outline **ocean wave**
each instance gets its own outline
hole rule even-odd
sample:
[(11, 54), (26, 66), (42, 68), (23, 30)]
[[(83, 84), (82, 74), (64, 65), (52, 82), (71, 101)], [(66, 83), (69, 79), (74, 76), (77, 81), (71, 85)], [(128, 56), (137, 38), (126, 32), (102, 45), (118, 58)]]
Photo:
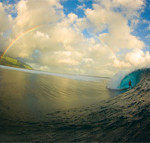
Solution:
[(128, 84), (131, 79), (132, 87), (132, 88), (136, 86), (143, 78), (143, 77), (147, 75), (147, 73), (150, 73), (150, 68), (144, 68), (142, 69), (138, 69), (131, 72), (123, 71), (122, 71), (118, 73), (113, 77), (112, 78), (109, 82), (107, 86), (107, 88), (116, 90), (120, 90), (127, 89), (129, 88), (129, 84)]

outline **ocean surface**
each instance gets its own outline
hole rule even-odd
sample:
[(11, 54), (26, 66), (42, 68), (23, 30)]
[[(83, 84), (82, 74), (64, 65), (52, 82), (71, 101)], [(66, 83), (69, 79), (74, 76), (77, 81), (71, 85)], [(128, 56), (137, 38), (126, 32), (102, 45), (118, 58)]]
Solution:
[[(121, 80), (115, 89), (108, 89), (107, 87), (115, 84), (109, 78), (72, 75), (61, 74), (19, 69), (1, 66), (0, 67), (0, 141), (23, 142), (34, 142), (38, 141), (43, 142), (49, 141), (50, 142), (106, 142), (137, 142), (150, 141), (150, 101), (150, 74), (149, 69), (140, 71), (136, 71), (125, 76)], [(129, 90), (126, 89), (128, 79), (132, 79), (133, 88)]]

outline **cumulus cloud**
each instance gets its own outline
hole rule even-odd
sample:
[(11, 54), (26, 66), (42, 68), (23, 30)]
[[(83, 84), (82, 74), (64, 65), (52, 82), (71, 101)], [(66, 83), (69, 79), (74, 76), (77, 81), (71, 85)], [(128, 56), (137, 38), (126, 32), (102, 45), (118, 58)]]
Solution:
[(137, 66), (142, 65), (146, 63), (148, 64), (150, 61), (150, 53), (148, 52), (144, 53), (143, 51), (139, 49), (140, 50), (135, 50), (130, 53), (127, 54), (126, 57), (125, 57), (127, 61), (128, 61), (133, 65)]
[[(14, 57), (19, 57), (23, 59), (36, 69), (45, 70), (53, 72), (93, 75), (106, 76), (110, 76), (121, 69), (125, 69), (149, 63), (150, 61), (150, 52), (143, 52), (144, 44), (139, 38), (132, 34), (133, 28), (138, 23), (139, 11), (144, 7), (144, 0), (125, 0), (127, 1), (119, 0), (96, 0), (93, 4), (93, 8), (89, 9), (88, 7), (86, 10), (84, 5), (79, 6), (78, 9), (84, 10), (85, 14), (84, 18), (80, 18), (74, 13), (64, 14), (63, 7), (58, 0), (20, 0), (15, 6), (17, 16), (12, 18), (5, 10), (4, 6), (0, 2), (0, 19), (4, 19), (0, 23), (2, 26), (1, 35), (11, 27), (11, 33), (7, 37), (8, 41), (10, 42), (21, 34), (26, 33), (16, 41), (9, 50), (7, 54)], [(91, 36), (87, 37), (84, 33), (83, 30), (88, 30)], [(129, 21), (135, 24), (129, 25)], [(27, 31), (33, 28), (30, 32), (25, 33)]]
[(84, 10), (86, 6), (85, 4), (81, 4), (83, 5), (78, 5), (77, 8), (77, 10)]
[(3, 4), (1, 2), (0, 4), (0, 20), (1, 18), (0, 23), (1, 26), (0, 27), (0, 32), (1, 34), (5, 32), (9, 29), (10, 23), (10, 17), (8, 14), (7, 16), (4, 10)]
[(63, 19), (63, 12), (61, 11), (62, 7), (59, 2), (58, 0), (37, 0), (22, 0), (16, 5), (17, 13), (17, 17), (15, 19), (15, 29), (23, 30), (28, 28), (33, 27), (38, 25), (47, 24), (51, 22), (56, 22), (61, 16)]
[(150, 30), (150, 24), (148, 27), (148, 30)]
[(10, 32), (9, 31), (11, 28), (12, 21), (12, 17), (11, 16), (6, 14), (5, 11), (5, 9), (3, 3), (0, 2), (0, 49), (1, 51), (5, 49), (3, 48), (5, 48), (7, 43), (7, 38), (6, 40), (5, 35), (8, 35), (6, 34)]
[(147, 35), (145, 38), (148, 40), (150, 40), (150, 35)]
[(37, 31), (35, 36), (40, 37), (38, 38), (42, 38), (46, 40), (49, 39), (49, 35), (41, 32), (39, 31)]
[[(91, 23), (93, 24), (93, 28), (95, 28), (96, 33), (97, 31), (101, 32), (103, 30), (108, 29), (109, 31), (110, 32), (106, 35), (100, 38), (108, 45), (115, 50), (119, 50), (121, 48), (127, 48), (131, 49), (136, 48), (143, 48), (145, 44), (136, 37), (131, 34), (132, 31), (128, 24), (128, 18), (124, 17), (125, 16), (121, 14), (123, 13), (117, 12), (112, 9), (110, 9), (114, 6), (110, 4), (111, 1), (106, 0), (103, 4), (96, 4), (94, 5), (94, 9), (88, 9), (85, 11), (87, 17), (90, 22), (91, 25)], [(121, 1), (117, 0), (119, 1), (114, 1), (119, 3)], [(125, 4), (121, 2), (120, 4), (123, 4), (121, 5)], [(105, 6), (105, 7), (103, 6), (104, 4)], [(122, 35), (123, 33), (123, 37)]]
[[(142, 41), (131, 33), (133, 27), (129, 26), (128, 21), (131, 20), (137, 20), (132, 18), (134, 17), (138, 17), (137, 11), (142, 10), (142, 9), (144, 5), (144, 1), (140, 1), (138, 0), (136, 5), (134, 1), (130, 0), (124, 1), (118, 0), (109, 1), (111, 0), (102, 1), (104, 0), (100, 1), (97, 1), (97, 3), (93, 5), (93, 9), (86, 9), (86, 11), (85, 11), (89, 24), (88, 26), (93, 28), (93, 31), (99, 33), (97, 32), (101, 33), (98, 35), (101, 42), (106, 44), (107, 46), (107, 50), (111, 49), (111, 51), (116, 54), (115, 58), (111, 59), (113, 60), (113, 65), (116, 67), (125, 68), (129, 68), (132, 66), (136, 66), (137, 62), (134, 63), (134, 58), (137, 53), (134, 52), (136, 51), (141, 51), (145, 46), (144, 42)], [(121, 53), (124, 49), (128, 50), (127, 56), (129, 54), (131, 54), (130, 56), (133, 57), (130, 61), (131, 62), (127, 61), (117, 58), (117, 56), (117, 52)], [(108, 33), (103, 33), (102, 31), (107, 29)], [(143, 52), (143, 54), (143, 59), (145, 56)], [(147, 59), (143, 61), (147, 62)], [(134, 53), (136, 54), (135, 55), (131, 55)]]
[(12, 55), (16, 55), (28, 58), (31, 58), (31, 56), (34, 50), (39, 48), (41, 46), (40, 50), (41, 49), (48, 47), (48, 46), (50, 42), (48, 42), (50, 35), (46, 34), (47, 29), (50, 29), (50, 32), (53, 26), (50, 26), (57, 22), (57, 20), (59, 20), (64, 17), (63, 10), (62, 12), (62, 7), (59, 2), (58, 0), (37, 0), (39, 1), (33, 0), (21, 0), (16, 5), (17, 15), (13, 20), (13, 24), (12, 33), (10, 41), (14, 39), (19, 35), (24, 32), (35, 27), (39, 27), (36, 29), (32, 31), (34, 32), (29, 32), (29, 34), (22, 37), (19, 41), (20, 42), (15, 43), (14, 47), (15, 47), (13, 51), (12, 49)]

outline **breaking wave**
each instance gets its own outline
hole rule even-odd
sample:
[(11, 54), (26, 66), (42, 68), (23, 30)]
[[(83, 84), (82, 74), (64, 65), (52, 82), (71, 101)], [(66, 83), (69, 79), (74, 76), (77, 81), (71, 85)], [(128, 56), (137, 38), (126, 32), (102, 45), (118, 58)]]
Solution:
[(129, 85), (128, 84), (131, 79), (132, 87), (134, 87), (140, 82), (143, 77), (144, 76), (148, 73), (150, 73), (150, 68), (144, 68), (142, 69), (138, 69), (134, 71), (130, 72), (124, 71), (124, 72), (122, 71), (116, 74), (109, 82), (107, 87), (110, 89), (121, 90), (130, 88), (129, 87)]

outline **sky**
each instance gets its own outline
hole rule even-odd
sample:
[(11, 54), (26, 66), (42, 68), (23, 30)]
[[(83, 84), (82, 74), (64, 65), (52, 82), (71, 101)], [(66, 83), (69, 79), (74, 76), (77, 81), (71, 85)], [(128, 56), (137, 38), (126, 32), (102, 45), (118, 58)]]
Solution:
[(6, 55), (16, 58), (31, 65), (34, 69), (38, 70), (61, 73), (98, 76), (112, 76), (119, 71), (126, 70), (131, 70), (146, 67), (150, 65), (150, 0), (0, 0), (0, 52), (6, 51), (5, 54)]

